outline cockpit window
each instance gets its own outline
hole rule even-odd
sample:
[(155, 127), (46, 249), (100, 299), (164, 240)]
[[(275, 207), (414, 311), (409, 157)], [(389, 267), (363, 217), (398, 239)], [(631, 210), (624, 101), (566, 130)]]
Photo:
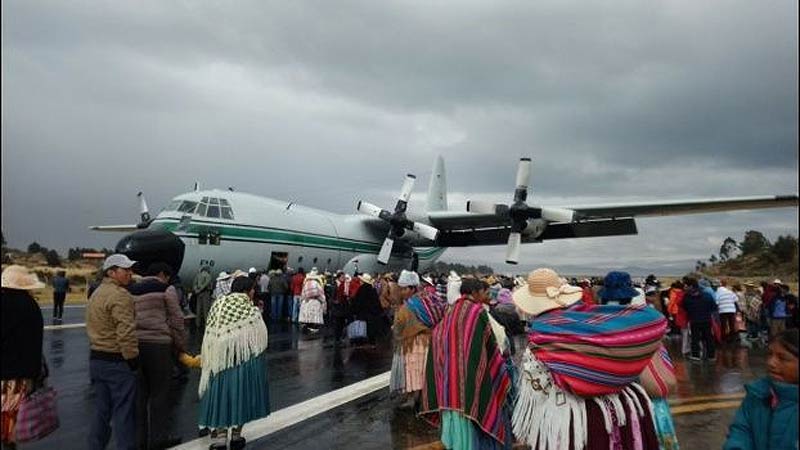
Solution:
[(193, 213), (197, 205), (197, 202), (189, 201), (183, 201), (176, 211), (186, 213)]
[(220, 209), (218, 205), (209, 205), (207, 209), (206, 216), (206, 217), (219, 218), (220, 216)]
[(176, 211), (182, 202), (181, 200), (172, 200), (164, 209), (164, 211)]
[(189, 214), (193, 213), (199, 216), (214, 218), (220, 218), (230, 220), (234, 220), (234, 214), (231, 205), (227, 199), (208, 197), (202, 197), (200, 202), (184, 200), (174, 200), (163, 210), (168, 211), (176, 211)]

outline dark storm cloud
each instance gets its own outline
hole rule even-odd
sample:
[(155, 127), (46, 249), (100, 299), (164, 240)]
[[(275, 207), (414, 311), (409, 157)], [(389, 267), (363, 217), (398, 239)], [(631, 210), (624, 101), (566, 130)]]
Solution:
[[(90, 224), (131, 222), (136, 216), (135, 192), (145, 190), (153, 211), (198, 180), (205, 186), (237, 189), (348, 213), (359, 198), (389, 206), (407, 171), (421, 175), (414, 201), (417, 211), (435, 154), (445, 155), (453, 209), (475, 197), (507, 201), (512, 194), (517, 157), (533, 156), (533, 199), (552, 204), (787, 193), (797, 192), (798, 102), (797, 3), (614, 2), (429, 3), (425, 2), (145, 3), (33, 2), (3, 2), (2, 58), (3, 230), (13, 245), (22, 246), (35, 239), (54, 247), (99, 243), (110, 245), (119, 237), (93, 234), (84, 229)], [(720, 234), (741, 234), (749, 217), (755, 228), (788, 223), (786, 232), (797, 233), (795, 211), (775, 211), (731, 221), (719, 215), (682, 219), (690, 231), (708, 224)], [(664, 248), (664, 261), (714, 247), (707, 243)], [(590, 246), (596, 254), (617, 245), (602, 240), (555, 246)], [(641, 241), (630, 240), (630, 258), (646, 250)], [(656, 235), (657, 224), (642, 231)]]

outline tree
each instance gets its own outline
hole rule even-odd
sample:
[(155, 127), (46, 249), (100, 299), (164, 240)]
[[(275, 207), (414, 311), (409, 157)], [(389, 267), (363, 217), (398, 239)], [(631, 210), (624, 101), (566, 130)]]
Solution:
[(793, 260), (798, 253), (798, 241), (796, 237), (786, 235), (788, 236), (779, 236), (771, 248), (771, 251), (779, 262), (789, 262)]
[(730, 237), (727, 237), (724, 241), (720, 248), (719, 254), (720, 256), (720, 260), (723, 261), (734, 258), (738, 255), (739, 251), (739, 247), (736, 241)]
[(34, 241), (27, 248), (28, 253), (40, 253), (42, 248), (41, 245)]
[(716, 255), (712, 254), (709, 259), (709, 261), (711, 264), (715, 264), (718, 260)]
[(61, 265), (61, 261), (59, 256), (56, 250), (50, 249), (52, 250), (48, 250), (45, 254), (46, 261), (49, 266), (51, 266), (56, 267)]
[(761, 253), (770, 248), (771, 244), (761, 232), (753, 230), (749, 230), (745, 234), (743, 241), (738, 245), (743, 255), (752, 255)]

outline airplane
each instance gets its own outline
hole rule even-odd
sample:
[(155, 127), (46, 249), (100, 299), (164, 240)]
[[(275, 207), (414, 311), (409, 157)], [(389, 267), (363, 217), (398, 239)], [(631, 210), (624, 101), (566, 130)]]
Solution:
[(320, 271), (342, 270), (348, 273), (376, 273), (410, 268), (420, 271), (429, 270), (447, 248), (505, 244), (507, 248), (505, 262), (518, 264), (520, 245), (558, 239), (637, 235), (635, 217), (660, 216), (798, 206), (798, 194), (575, 206), (528, 206), (527, 201), (532, 159), (521, 158), (518, 165), (513, 203), (509, 205), (468, 200), (466, 211), (448, 210), (444, 160), (440, 155), (435, 161), (427, 192), (426, 212), (414, 215), (406, 209), (417, 177), (412, 174), (406, 176), (393, 211), (362, 201), (357, 202), (357, 214), (339, 214), (233, 190), (200, 190), (196, 183), (193, 191), (176, 196), (155, 217), (151, 217), (143, 193), (139, 191), (140, 221), (137, 225), (91, 226), (91, 230), (133, 232), (120, 240), (115, 250), (139, 262), (135, 268), (139, 272), (152, 262), (163, 261), (175, 268), (183, 282), (189, 284), (202, 266), (208, 266), (213, 272), (251, 267), (276, 269), (317, 267)]

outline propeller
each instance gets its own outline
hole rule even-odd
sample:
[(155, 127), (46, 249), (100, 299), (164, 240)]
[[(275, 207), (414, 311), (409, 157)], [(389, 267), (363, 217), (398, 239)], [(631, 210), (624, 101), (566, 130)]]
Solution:
[(406, 230), (410, 230), (414, 231), (423, 237), (433, 241), (438, 237), (438, 231), (436, 228), (426, 224), (409, 220), (406, 216), (407, 207), (416, 178), (413, 174), (407, 174), (398, 196), (398, 200), (392, 213), (368, 202), (360, 201), (357, 206), (357, 210), (364, 214), (382, 219), (391, 225), (389, 232), (382, 245), (377, 259), (379, 263), (386, 265), (388, 263), (394, 243), (398, 239), (404, 235)]
[(506, 217), (510, 220), (511, 224), (506, 253), (506, 263), (517, 264), (522, 240), (522, 234), (528, 225), (528, 219), (542, 219), (548, 222), (571, 222), (575, 220), (575, 212), (571, 209), (547, 207), (531, 207), (526, 204), (527, 200), (531, 169), (531, 158), (521, 158), (518, 167), (516, 177), (516, 184), (513, 202), (510, 206), (483, 201), (472, 200), (467, 202), (467, 212), (483, 214), (494, 214)]
[(146, 201), (143, 192), (137, 192), (137, 197), (139, 198), (140, 222), (136, 226), (141, 229), (147, 228), (152, 221)]

